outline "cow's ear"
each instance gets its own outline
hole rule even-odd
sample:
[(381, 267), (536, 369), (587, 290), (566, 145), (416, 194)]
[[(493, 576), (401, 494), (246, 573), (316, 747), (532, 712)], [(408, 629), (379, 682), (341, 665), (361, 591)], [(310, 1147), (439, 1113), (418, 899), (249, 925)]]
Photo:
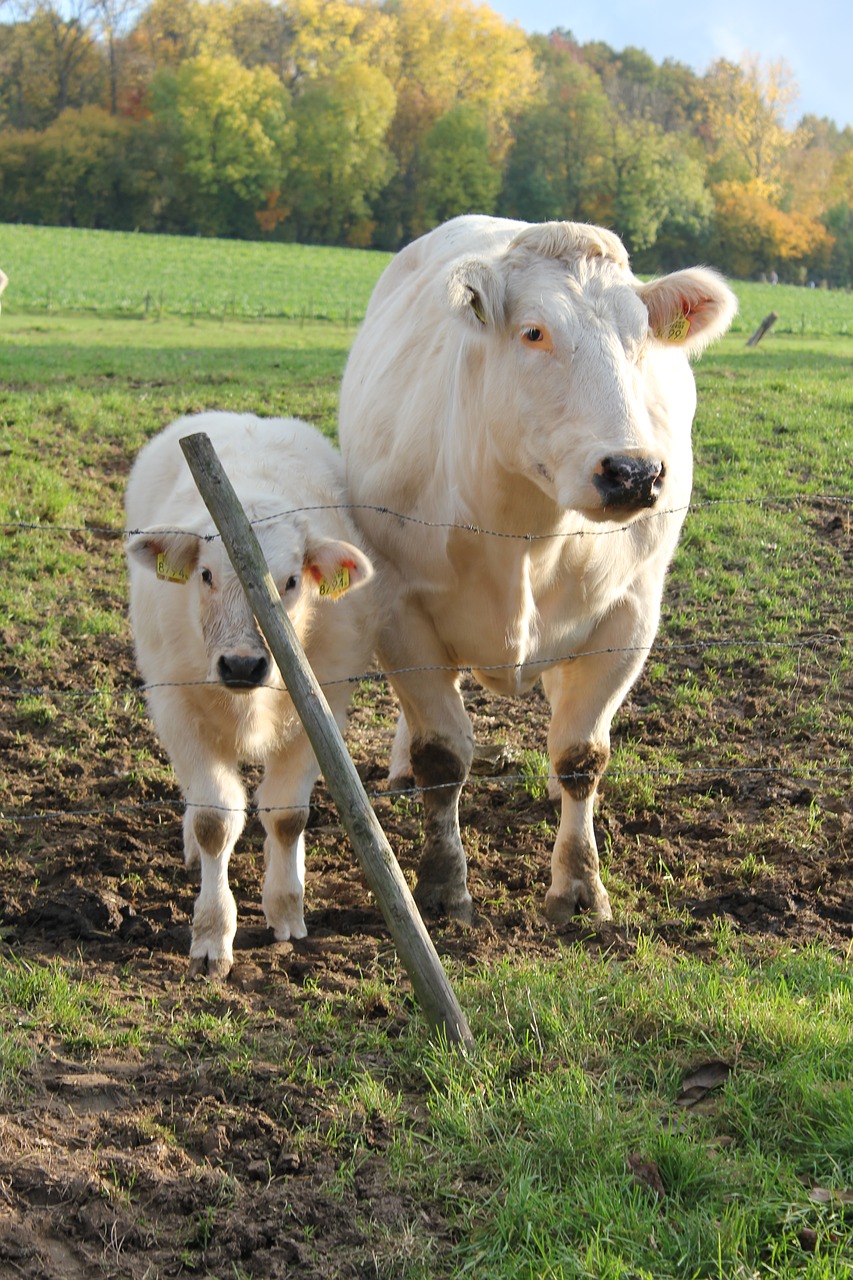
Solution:
[(447, 295), (452, 309), (466, 317), (478, 328), (498, 324), (504, 316), (504, 294), (501, 279), (489, 264), (479, 259), (466, 259), (454, 264), (447, 279)]
[(637, 286), (637, 292), (648, 309), (650, 330), (654, 338), (665, 345), (676, 346), (691, 355), (697, 354), (727, 331), (737, 311), (737, 299), (721, 275), (708, 268), (693, 268), (673, 273)]
[(323, 540), (313, 543), (306, 551), (304, 567), (317, 584), (320, 596), (335, 599), (350, 589), (365, 584), (374, 574), (372, 563), (360, 549), (348, 542), (336, 540)]
[(149, 530), (131, 535), (127, 545), (127, 553), (163, 581), (185, 583), (193, 572), (198, 560), (201, 539), (197, 534), (184, 530), (164, 528)]

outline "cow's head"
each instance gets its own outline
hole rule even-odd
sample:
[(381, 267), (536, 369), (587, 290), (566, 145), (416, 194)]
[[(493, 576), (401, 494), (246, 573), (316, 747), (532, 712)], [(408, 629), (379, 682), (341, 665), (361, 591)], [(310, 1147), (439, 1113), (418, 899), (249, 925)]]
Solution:
[[(186, 592), (172, 643), (202, 644), (207, 657), (209, 681), (219, 681), (230, 690), (245, 693), (267, 683), (281, 688), (281, 677), (256, 623), (247, 598), (220, 538), (208, 526), (193, 529), (157, 528), (135, 534), (128, 540), (128, 555), (163, 582), (164, 590)], [(371, 563), (360, 549), (347, 541), (319, 538), (299, 518), (258, 523), (255, 530), (285, 608), (303, 644), (316, 607), (366, 583), (374, 573)], [(178, 627), (185, 624), (193, 633), (185, 636)]]
[(500, 258), (470, 258), (455, 263), (448, 278), (448, 298), (464, 336), (460, 344), (459, 393), (488, 426), (490, 443), (507, 472), (525, 474), (561, 508), (577, 510), (592, 520), (627, 519), (657, 504), (668, 491), (676, 490), (673, 474), (690, 469), (690, 429), (695, 408), (695, 387), (686, 357), (694, 357), (727, 330), (738, 304), (723, 278), (708, 268), (692, 268), (644, 283), (631, 274), (623, 245), (613, 233), (583, 224), (549, 223), (523, 229)]

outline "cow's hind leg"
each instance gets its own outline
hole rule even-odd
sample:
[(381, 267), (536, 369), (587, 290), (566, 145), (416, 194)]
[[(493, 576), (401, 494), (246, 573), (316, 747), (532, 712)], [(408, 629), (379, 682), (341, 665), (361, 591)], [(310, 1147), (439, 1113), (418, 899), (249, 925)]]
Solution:
[(311, 793), (319, 771), (315, 756), (305, 735), (301, 733), (283, 751), (268, 762), (264, 777), (255, 796), (266, 833), (264, 848), (265, 870), (262, 903), (267, 922), (279, 941), (305, 938), (307, 931), (304, 920), (304, 889), (305, 869), (304, 830), (308, 820)]

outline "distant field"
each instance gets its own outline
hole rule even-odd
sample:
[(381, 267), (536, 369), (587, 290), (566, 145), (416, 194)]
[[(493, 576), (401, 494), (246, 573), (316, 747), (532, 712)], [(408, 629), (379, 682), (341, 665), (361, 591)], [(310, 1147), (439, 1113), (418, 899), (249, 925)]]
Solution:
[(306, 317), (344, 322), (361, 320), (374, 284), (391, 255), (348, 249), (13, 225), (1, 225), (0, 230), (0, 264), (11, 281), (3, 298), (4, 309), (19, 312), (54, 310), (61, 312), (91, 311), (110, 314), (226, 315), (240, 317)]
[[(13, 314), (36, 311), (87, 312), (121, 315), (155, 315), (312, 318), (353, 325), (362, 319), (372, 288), (391, 255), (372, 251), (57, 228), (4, 225), (0, 227), (0, 264), (11, 279), (2, 305)], [(853, 293), (735, 282), (741, 308), (732, 332), (751, 333), (771, 310), (779, 313), (774, 332), (823, 337), (853, 333)]]

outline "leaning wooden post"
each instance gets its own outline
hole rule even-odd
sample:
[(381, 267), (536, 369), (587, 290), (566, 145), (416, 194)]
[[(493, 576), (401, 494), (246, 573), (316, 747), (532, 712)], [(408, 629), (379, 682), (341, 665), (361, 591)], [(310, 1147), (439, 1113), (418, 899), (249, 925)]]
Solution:
[(384, 917), (427, 1020), (451, 1043), (471, 1050), (475, 1042), (394, 855), (368, 799), (321, 688), (311, 668), (281, 600), (252, 527), (207, 435), (199, 432), (179, 441), (194, 479), (216, 525), (310, 741), (343, 824)]
[(746, 343), (747, 347), (755, 347), (772, 326), (778, 318), (778, 314), (772, 310), (764, 319), (756, 330), (751, 336)]

